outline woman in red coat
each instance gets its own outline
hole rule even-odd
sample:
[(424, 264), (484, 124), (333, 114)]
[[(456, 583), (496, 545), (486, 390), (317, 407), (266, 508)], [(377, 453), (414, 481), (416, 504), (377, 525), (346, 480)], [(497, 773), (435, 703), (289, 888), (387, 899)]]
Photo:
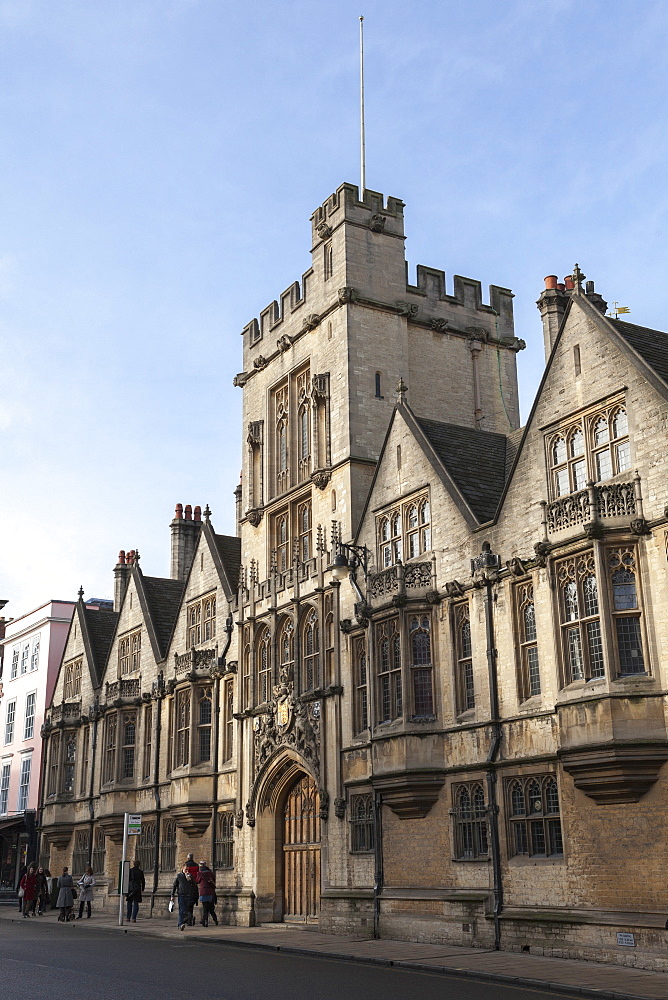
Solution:
[(37, 885), (37, 873), (34, 866), (30, 866), (20, 882), (20, 886), (23, 890), (23, 914), (24, 918), (35, 915), (35, 910), (38, 892)]

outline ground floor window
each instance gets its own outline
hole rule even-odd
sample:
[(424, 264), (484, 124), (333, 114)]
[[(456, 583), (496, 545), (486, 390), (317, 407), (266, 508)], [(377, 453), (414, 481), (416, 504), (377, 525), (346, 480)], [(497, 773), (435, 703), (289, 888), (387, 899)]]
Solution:
[(352, 853), (365, 853), (372, 852), (375, 846), (373, 802), (372, 794), (350, 796), (350, 815), (351, 849)]
[(215, 865), (216, 869), (231, 869), (234, 865), (234, 813), (230, 811), (218, 814), (217, 821), (215, 851)]
[(453, 787), (454, 807), (453, 811), (454, 827), (454, 857), (461, 860), (473, 860), (487, 858), (489, 853), (488, 820), (483, 787), (480, 782), (470, 782), (462, 784), (458, 784)]
[(509, 856), (526, 855), (538, 857), (563, 856), (563, 842), (561, 826), (559, 797), (556, 779), (551, 775), (510, 778), (506, 783), (506, 812), (508, 819)]

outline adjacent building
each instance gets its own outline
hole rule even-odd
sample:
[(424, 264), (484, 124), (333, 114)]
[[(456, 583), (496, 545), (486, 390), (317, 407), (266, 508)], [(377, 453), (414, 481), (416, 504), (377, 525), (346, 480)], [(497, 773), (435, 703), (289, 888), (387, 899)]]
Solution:
[(146, 576), (134, 551), (118, 555), (113, 612), (89, 609), (79, 598), (44, 728), (48, 746), (42, 805), (42, 856), (51, 866), (92, 864), (113, 906), (125, 811), (143, 814), (135, 850), (147, 875), (147, 913), (165, 914), (170, 885), (188, 850), (215, 866), (222, 917), (229, 922), (317, 921), (325, 931), (544, 952), (665, 969), (668, 846), (662, 831), (668, 809), (666, 703), (668, 492), (668, 334), (616, 320), (578, 267), (562, 281), (549, 275), (539, 299), (547, 366), (527, 423), (520, 428), (516, 360), (525, 343), (515, 335), (511, 291), (491, 285), (486, 302), (478, 281), (424, 267), (407, 283), (403, 202), (344, 184), (311, 216), (311, 267), (243, 330), (243, 370), (234, 378), (243, 395), (243, 478), (236, 492), (237, 536), (217, 534), (210, 509), (178, 505), (171, 526), (171, 577)]
[(50, 704), (74, 607), (74, 602), (53, 600), (5, 624), (3, 673), (0, 694), (0, 893), (15, 890), (19, 870), (26, 861), (37, 856), (36, 816), (38, 810), (42, 739), (41, 732), (46, 706)]

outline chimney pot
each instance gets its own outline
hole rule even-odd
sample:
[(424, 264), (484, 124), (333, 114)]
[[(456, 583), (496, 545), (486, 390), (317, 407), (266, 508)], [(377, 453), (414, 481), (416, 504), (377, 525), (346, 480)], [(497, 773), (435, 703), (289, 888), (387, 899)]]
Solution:
[(570, 275), (564, 278), (565, 289), (568, 291), (572, 291), (574, 288), (574, 278)]
[(185, 505), (185, 520), (192, 520), (192, 508), (190, 504)]
[(126, 562), (127, 564), (132, 565), (134, 561), (135, 551), (130, 549), (127, 553), (126, 558)]
[(175, 518), (178, 519), (182, 519), (183, 517), (183, 506), (181, 503), (177, 503), (175, 509)]
[(119, 552), (118, 559), (118, 564), (121, 565), (125, 565), (126, 559), (126, 554), (124, 550), (120, 550)]
[(193, 519), (198, 522), (201, 521), (201, 517), (202, 513), (201, 510), (201, 506), (197, 505), (194, 509), (193, 514)]
[(563, 283), (558, 283), (556, 287), (557, 287), (557, 290), (561, 291), (565, 291), (565, 284)]
[(549, 275), (544, 278), (545, 288), (549, 290), (557, 289), (558, 285), (558, 279), (557, 275)]
[(588, 280), (585, 287), (587, 295), (592, 295), (595, 291), (595, 285), (593, 280)]

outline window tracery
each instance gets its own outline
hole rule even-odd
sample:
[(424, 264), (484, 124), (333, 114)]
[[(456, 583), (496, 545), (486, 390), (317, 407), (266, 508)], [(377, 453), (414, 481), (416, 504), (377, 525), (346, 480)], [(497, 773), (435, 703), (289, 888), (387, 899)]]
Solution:
[(474, 860), (487, 858), (489, 852), (488, 841), (488, 825), (487, 812), (482, 784), (477, 781), (453, 786), (454, 804), (454, 857), (460, 860)]
[(541, 693), (539, 662), (537, 643), (536, 613), (535, 609), (533, 584), (529, 582), (519, 583), (515, 590), (519, 643), (520, 670), (518, 679), (519, 699), (522, 702)]
[(563, 842), (561, 826), (558, 787), (553, 775), (539, 775), (528, 777), (515, 778), (506, 780), (506, 807), (508, 819), (508, 840), (509, 856), (526, 855), (537, 857), (563, 856)]
[(603, 482), (629, 469), (631, 464), (628, 418), (626, 410), (621, 404), (614, 404), (587, 417), (578, 419), (548, 438), (548, 451), (552, 498), (554, 499), (585, 489), (588, 481)]
[(596, 572), (593, 552), (590, 550), (577, 556), (562, 561), (557, 564), (557, 577), (559, 585), (561, 620), (562, 645), (565, 667), (565, 684), (580, 680), (588, 680), (605, 676), (605, 671)]

